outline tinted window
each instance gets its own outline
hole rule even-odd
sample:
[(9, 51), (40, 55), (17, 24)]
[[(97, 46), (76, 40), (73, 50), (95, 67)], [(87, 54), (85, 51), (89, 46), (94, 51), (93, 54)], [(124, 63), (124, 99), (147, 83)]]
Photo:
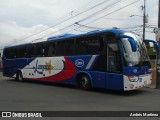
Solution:
[(55, 46), (56, 48), (55, 42), (49, 42), (45, 44), (47, 45), (45, 46), (43, 46), (42, 52), (44, 52), (44, 56), (47, 57), (51, 57), (55, 56), (56, 51), (55, 50)]
[(76, 54), (79, 55), (87, 55), (98, 54), (102, 51), (103, 51), (104, 44), (103, 42), (103, 38), (102, 38), (99, 36), (89, 36), (91, 37), (81, 38), (76, 39)]
[(73, 40), (69, 40), (59, 41), (57, 43), (56, 55), (59, 56), (70, 56), (74, 55), (74, 38)]
[(6, 49), (4, 53), (5, 53), (5, 57), (8, 59), (12, 59), (16, 58), (16, 49), (14, 48), (10, 48)]
[(107, 43), (107, 68), (108, 72), (119, 73), (121, 73), (121, 65), (122, 65), (120, 53), (118, 44), (116, 43), (118, 42), (110, 42), (112, 43)]
[(16, 48), (16, 54), (17, 58), (26, 58), (28, 56), (27, 47), (28, 46), (20, 46)]

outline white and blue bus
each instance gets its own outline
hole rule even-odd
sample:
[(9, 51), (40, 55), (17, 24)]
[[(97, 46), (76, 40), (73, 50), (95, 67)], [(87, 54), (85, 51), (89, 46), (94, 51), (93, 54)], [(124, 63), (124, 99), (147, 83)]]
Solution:
[(143, 43), (141, 38), (135, 34), (121, 30), (115, 29), (109, 29), (111, 30), (94, 31), (79, 35), (67, 34), (62, 35), (48, 38), (48, 40), (43, 42), (25, 44), (7, 47), (4, 48), (3, 59), (3, 75), (7, 77), (11, 77), (15, 78), (20, 81), (27, 80), (32, 80), (52, 82), (68, 84), (74, 85), (83, 89), (98, 88), (123, 91), (131, 90), (141, 88), (151, 84), (152, 79), (151, 76), (151, 65), (146, 51), (146, 47)]

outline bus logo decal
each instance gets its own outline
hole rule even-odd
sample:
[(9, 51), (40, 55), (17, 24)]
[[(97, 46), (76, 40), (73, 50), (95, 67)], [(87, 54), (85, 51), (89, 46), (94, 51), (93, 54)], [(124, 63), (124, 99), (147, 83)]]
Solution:
[(78, 59), (75, 61), (75, 65), (78, 67), (83, 67), (84, 65), (84, 61), (82, 59)]
[(34, 73), (43, 74), (45, 69), (46, 72), (47, 70), (49, 74), (51, 74), (51, 70), (54, 68), (51, 64), (51, 60), (48, 62), (44, 62), (47, 64), (43, 65), (38, 65), (38, 59), (36, 62), (36, 66), (33, 66), (34, 72)]

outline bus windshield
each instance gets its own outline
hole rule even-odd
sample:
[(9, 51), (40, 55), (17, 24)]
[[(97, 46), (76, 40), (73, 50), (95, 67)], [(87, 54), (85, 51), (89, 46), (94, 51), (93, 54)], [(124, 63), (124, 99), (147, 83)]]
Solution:
[(123, 52), (125, 64), (126, 66), (135, 67), (139, 67), (146, 66), (151, 67), (150, 61), (148, 56), (146, 48), (141, 38), (138, 36), (132, 33), (126, 33), (124, 34), (132, 37), (136, 40), (137, 46), (137, 51), (135, 52), (133, 52), (130, 44), (128, 40), (127, 39), (129, 38), (122, 38), (121, 41), (123, 49)]

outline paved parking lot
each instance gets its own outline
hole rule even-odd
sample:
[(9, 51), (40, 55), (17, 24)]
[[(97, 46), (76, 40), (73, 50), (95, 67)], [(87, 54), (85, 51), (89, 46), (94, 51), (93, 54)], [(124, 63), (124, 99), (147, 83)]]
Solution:
[(13, 79), (6, 78), (0, 77), (0, 111), (160, 111), (160, 89), (155, 89), (145, 88), (133, 91), (125, 92), (116, 92), (112, 91), (100, 90), (95, 89), (90, 91), (85, 91), (80, 89), (76, 89), (72, 86), (56, 85), (58, 84), (49, 83), (28, 81), (26, 82), (18, 82)]

